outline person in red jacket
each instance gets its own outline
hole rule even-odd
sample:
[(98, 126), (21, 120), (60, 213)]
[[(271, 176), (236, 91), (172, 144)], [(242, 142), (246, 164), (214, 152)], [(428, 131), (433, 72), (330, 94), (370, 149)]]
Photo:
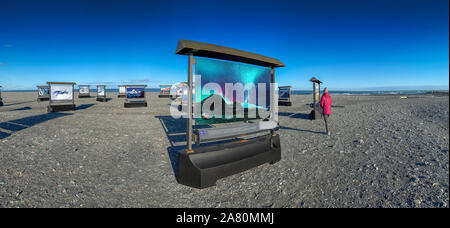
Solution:
[(332, 101), (331, 96), (330, 96), (327, 88), (324, 88), (324, 91), (320, 101), (320, 105), (323, 110), (323, 115), (325, 123), (326, 133), (327, 135), (331, 135), (329, 130), (328, 127), (328, 119), (331, 113), (331, 109)]

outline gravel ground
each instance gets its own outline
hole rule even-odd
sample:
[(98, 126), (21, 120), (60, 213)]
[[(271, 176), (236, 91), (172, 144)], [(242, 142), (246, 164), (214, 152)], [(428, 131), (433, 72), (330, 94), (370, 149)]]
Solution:
[(158, 98), (156, 93), (147, 93), (149, 107), (123, 109), (123, 99), (118, 99), (116, 94), (110, 93), (112, 100), (106, 103), (95, 102), (95, 98), (75, 99), (78, 111), (48, 114), (45, 109), (48, 102), (36, 103), (36, 93), (15, 93), (3, 92), (5, 106), (0, 108), (0, 207), (445, 207), (449, 207), (449, 96), (415, 95), (402, 100), (399, 96), (360, 96), (338, 95), (333, 96), (334, 105), (330, 119), (331, 136), (324, 135), (323, 120), (310, 121), (307, 117), (311, 96), (293, 95), (294, 106), (279, 108), (281, 131), (282, 160), (274, 165), (266, 164), (242, 173), (219, 180), (216, 186), (201, 190), (179, 185), (176, 181), (173, 169), (173, 157), (183, 144), (185, 124), (183, 120), (175, 120), (170, 117), (169, 107), (170, 99)]

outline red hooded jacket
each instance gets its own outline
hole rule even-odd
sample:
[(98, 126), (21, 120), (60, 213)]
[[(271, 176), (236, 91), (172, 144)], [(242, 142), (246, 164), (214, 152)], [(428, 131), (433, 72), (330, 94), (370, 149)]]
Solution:
[(323, 114), (326, 115), (330, 115), (331, 113), (331, 109), (332, 101), (331, 97), (328, 92), (327, 92), (323, 94), (320, 101), (320, 105), (323, 110)]

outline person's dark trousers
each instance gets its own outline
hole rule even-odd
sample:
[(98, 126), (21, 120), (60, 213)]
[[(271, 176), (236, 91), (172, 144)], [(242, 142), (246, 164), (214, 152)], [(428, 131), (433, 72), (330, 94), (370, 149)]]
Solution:
[(329, 133), (328, 126), (328, 119), (330, 115), (328, 115), (324, 114), (323, 116), (324, 118), (326, 131), (327, 135)]

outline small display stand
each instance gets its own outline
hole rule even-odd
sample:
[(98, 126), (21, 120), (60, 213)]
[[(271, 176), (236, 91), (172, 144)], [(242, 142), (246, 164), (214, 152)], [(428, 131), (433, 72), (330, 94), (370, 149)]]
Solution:
[(310, 114), (310, 119), (312, 120), (321, 119), (321, 115), (320, 110), (321, 110), (319, 102), (320, 102), (320, 85), (322, 82), (316, 78), (314, 77), (313, 77), (308, 81), (313, 82), (313, 104), (312, 102), (313, 109)]
[(283, 106), (292, 106), (291, 97), (291, 86), (280, 86), (279, 89), (279, 98), (278, 105)]
[(77, 83), (65, 82), (47, 82), (49, 89), (50, 97), (49, 104), (47, 107), (47, 111), (49, 112), (72, 111), (74, 111), (76, 107), (74, 103), (74, 85)]
[(78, 98), (88, 98), (92, 97), (90, 95), (90, 85), (81, 85), (77, 86), (79, 87), (79, 93)]
[(126, 86), (124, 85), (119, 85), (118, 87), (119, 89), (118, 98), (125, 98), (126, 96)]
[(103, 102), (107, 102), (106, 95), (106, 85), (97, 85), (97, 96), (96, 101)]
[(46, 101), (50, 100), (49, 86), (37, 86), (38, 92), (37, 102)]
[(4, 105), (1, 94), (2, 88), (2, 86), (0, 86), (0, 106), (3, 106)]
[(126, 88), (126, 99), (124, 105), (125, 108), (134, 107), (147, 107), (147, 103), (145, 95), (145, 91), (146, 85), (128, 85), (124, 88)]
[(160, 85), (160, 94), (157, 96), (160, 98), (167, 98), (171, 97), (170, 91), (172, 86), (173, 85)]

